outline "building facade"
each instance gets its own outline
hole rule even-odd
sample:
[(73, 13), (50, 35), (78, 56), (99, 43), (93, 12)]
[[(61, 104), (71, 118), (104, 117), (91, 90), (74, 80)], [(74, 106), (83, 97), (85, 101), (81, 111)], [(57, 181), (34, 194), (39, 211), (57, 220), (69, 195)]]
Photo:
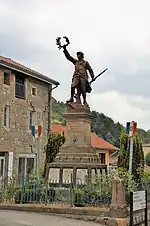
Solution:
[[(51, 115), (51, 103), (52, 89), (58, 86), (60, 84), (58, 82), (47, 77), (5, 57), (0, 57), (0, 124), (0, 177), (11, 177), (14, 169), (16, 174), (26, 173), (30, 172), (36, 165), (37, 145), (40, 145), (40, 147), (41, 160), (44, 160), (43, 151), (44, 147), (46, 143), (46, 138), (47, 134), (50, 129)], [(40, 144), (37, 141), (31, 134), (32, 125), (42, 125), (42, 135), (40, 138)]]

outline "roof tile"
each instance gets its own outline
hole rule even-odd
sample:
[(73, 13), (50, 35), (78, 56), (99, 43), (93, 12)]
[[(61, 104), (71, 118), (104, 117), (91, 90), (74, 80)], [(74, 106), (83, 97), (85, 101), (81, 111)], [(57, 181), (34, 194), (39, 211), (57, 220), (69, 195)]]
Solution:
[(13, 67), (14, 71), (16, 69), (17, 71), (17, 69), (21, 71), (23, 72), (21, 73), (27, 73), (31, 75), (31, 76), (35, 76), (36, 78), (40, 80), (44, 80), (46, 82), (51, 83), (56, 85), (60, 85), (58, 84), (60, 83), (50, 78), (49, 77), (42, 74), (25, 66), (21, 64), (20, 63), (13, 60), (9, 58), (3, 57), (5, 56), (0, 56), (0, 65), (3, 64), (7, 67), (10, 68), (8, 67)]

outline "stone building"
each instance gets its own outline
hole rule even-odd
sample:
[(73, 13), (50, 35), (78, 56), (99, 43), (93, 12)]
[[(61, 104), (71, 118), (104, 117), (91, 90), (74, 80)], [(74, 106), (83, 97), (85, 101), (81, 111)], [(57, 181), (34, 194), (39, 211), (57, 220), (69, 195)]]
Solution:
[(14, 168), (17, 174), (26, 173), (36, 166), (37, 141), (34, 138), (31, 133), (32, 125), (42, 125), (42, 135), (40, 139), (40, 146), (41, 160), (43, 155), (43, 150), (46, 140), (46, 136), (49, 130), (50, 132), (51, 114), (51, 104), (52, 90), (60, 84), (58, 82), (18, 63), (10, 59), (0, 56), (0, 125), (0, 177), (10, 177), (12, 174)]

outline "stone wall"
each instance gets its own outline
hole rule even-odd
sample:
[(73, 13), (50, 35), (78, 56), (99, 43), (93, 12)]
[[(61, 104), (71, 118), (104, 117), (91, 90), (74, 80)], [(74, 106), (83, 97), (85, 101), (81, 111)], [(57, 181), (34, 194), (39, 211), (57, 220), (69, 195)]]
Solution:
[[(43, 149), (46, 142), (46, 138), (48, 125), (48, 84), (29, 77), (25, 78), (26, 96), (25, 100), (21, 99), (15, 97), (15, 74), (11, 72), (11, 79), (10, 86), (4, 84), (4, 77), (3, 68), (0, 68), (0, 88), (1, 86), (0, 93), (0, 151), (13, 152), (17, 155), (20, 153), (31, 153), (31, 145), (34, 153), (37, 149), (37, 145), (31, 134), (31, 130), (29, 130), (29, 113), (34, 107), (35, 111), (33, 114), (33, 119), (36, 124), (37, 119), (37, 115), (39, 117), (39, 121), (43, 121), (43, 135), (41, 138), (41, 154), (43, 157)], [(6, 105), (10, 106), (10, 128), (4, 128), (4, 106)], [(32, 87), (36, 87), (37, 91), (37, 95), (33, 97), (31, 91)], [(14, 163), (18, 162), (14, 158)]]

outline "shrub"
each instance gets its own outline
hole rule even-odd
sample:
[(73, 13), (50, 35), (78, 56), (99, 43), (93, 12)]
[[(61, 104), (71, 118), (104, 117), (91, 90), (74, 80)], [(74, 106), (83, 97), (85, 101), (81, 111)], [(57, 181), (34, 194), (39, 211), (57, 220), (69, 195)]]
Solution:
[(105, 204), (106, 205), (110, 204), (111, 200), (111, 190), (112, 186), (110, 178), (111, 177), (105, 174), (104, 174), (102, 175), (96, 176), (93, 182), (89, 184), (88, 183), (77, 185), (76, 189), (74, 191), (74, 205), (76, 206), (80, 206), (89, 205), (96, 206), (96, 205), (100, 206)]
[(45, 177), (46, 173), (46, 167), (48, 163), (52, 163), (54, 160), (59, 151), (60, 147), (65, 143), (65, 138), (64, 134), (56, 133), (50, 133), (48, 137), (47, 144), (44, 149), (44, 151), (46, 155), (45, 161), (44, 170), (43, 176)]
[[(138, 134), (136, 134), (135, 138), (134, 136), (133, 149), (133, 155), (132, 168), (132, 172), (134, 179), (136, 182), (140, 182), (141, 178), (141, 174), (144, 170), (144, 155), (142, 145), (142, 141)], [(121, 148), (118, 155), (118, 167), (120, 167), (124, 169), (124, 171), (128, 171), (129, 169), (129, 163), (130, 145), (129, 138), (127, 134), (123, 133), (122, 132), (120, 139), (120, 146)]]
[(85, 205), (84, 198), (85, 194), (84, 190), (80, 189), (75, 189), (74, 192), (74, 205), (79, 207), (83, 207)]

